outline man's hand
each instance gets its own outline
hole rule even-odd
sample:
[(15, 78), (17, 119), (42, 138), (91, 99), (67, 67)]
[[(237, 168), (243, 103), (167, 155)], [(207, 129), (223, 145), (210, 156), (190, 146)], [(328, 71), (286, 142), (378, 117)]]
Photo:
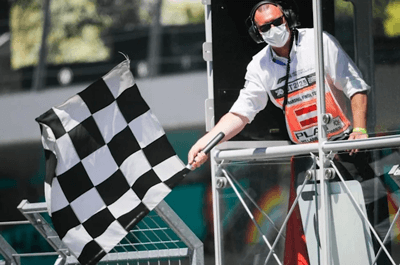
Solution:
[(188, 154), (188, 162), (192, 167), (192, 169), (195, 169), (199, 167), (206, 162), (209, 156), (210, 155), (206, 155), (202, 150), (204, 149), (205, 145), (203, 145), (201, 141), (199, 141), (194, 145), (193, 145)]
[[(353, 131), (349, 136), (348, 140), (362, 139), (366, 139), (368, 138), (368, 134), (360, 131)], [(351, 150), (349, 154), (350, 156), (358, 152), (360, 150), (356, 149), (352, 149), (354, 150)]]
[(226, 136), (219, 142), (221, 143), (230, 139), (242, 130), (249, 121), (248, 118), (241, 115), (229, 112), (223, 116), (214, 128), (208, 133), (201, 138), (193, 145), (188, 154), (188, 162), (192, 167), (192, 169), (196, 169), (206, 162), (209, 156), (205, 154), (202, 150), (206, 147), (209, 142), (215, 138), (218, 134), (222, 133)]

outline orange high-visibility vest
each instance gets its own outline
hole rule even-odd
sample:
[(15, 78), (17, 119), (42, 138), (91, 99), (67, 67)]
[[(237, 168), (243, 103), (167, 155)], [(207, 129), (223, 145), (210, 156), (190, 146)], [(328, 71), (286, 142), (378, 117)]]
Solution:
[[(318, 141), (318, 129), (317, 106), (317, 94), (315, 78), (308, 78), (304, 77), (299, 79), (289, 82), (288, 87), (288, 98), (285, 112), (286, 124), (291, 140), (296, 143), (310, 143)], [(330, 113), (332, 116), (332, 121), (326, 126), (328, 139), (337, 138), (350, 128), (351, 123), (345, 115), (334, 97), (328, 85), (325, 95), (326, 113)], [(283, 106), (284, 97), (282, 96), (275, 99), (279, 106)], [(310, 82), (310, 79), (314, 79), (314, 82)]]

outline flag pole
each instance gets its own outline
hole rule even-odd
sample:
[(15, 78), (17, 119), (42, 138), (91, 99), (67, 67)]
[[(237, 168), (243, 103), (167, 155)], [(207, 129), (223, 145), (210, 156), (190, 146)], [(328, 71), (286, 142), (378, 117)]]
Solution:
[[(222, 132), (220, 132), (210, 141), (202, 151), (203, 152), (206, 154), (208, 154), (225, 136), (226, 135)], [(193, 170), (193, 169), (192, 165), (188, 164), (186, 167), (191, 170)]]

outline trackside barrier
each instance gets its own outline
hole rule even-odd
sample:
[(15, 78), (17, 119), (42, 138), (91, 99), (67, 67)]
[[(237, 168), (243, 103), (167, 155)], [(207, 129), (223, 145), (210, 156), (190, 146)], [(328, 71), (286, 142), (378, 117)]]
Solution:
[[(212, 153), (212, 160), (214, 164), (214, 172), (213, 179), (217, 201), (216, 206), (220, 205), (222, 200), (221, 189), (227, 187), (231, 188), (254, 224), (261, 236), (263, 241), (267, 247), (266, 252), (268, 254), (261, 264), (271, 264), (268, 262), (274, 260), (272, 264), (284, 264), (276, 254), (276, 247), (279, 240), (283, 236), (288, 220), (300, 198), (306, 182), (324, 179), (332, 179), (335, 174), (339, 177), (344, 196), (348, 199), (350, 204), (356, 205), (355, 209), (357, 218), (362, 219), (365, 227), (370, 228), (371, 236), (375, 238), (379, 244), (380, 248), (376, 256), (371, 255), (369, 264), (375, 264), (378, 255), (383, 255), (387, 256), (391, 264), (395, 265), (396, 263), (384, 245), (390, 237), (390, 234), (400, 214), (400, 208), (397, 212), (384, 239), (381, 240), (366, 217), (365, 210), (361, 209), (347, 183), (343, 178), (335, 166), (332, 161), (336, 153), (352, 149), (369, 149), (396, 148), (400, 146), (400, 135), (382, 137), (348, 141), (325, 142), (321, 144), (315, 144), (261, 147), (239, 149), (240, 143), (234, 148), (222, 145), (214, 149)], [(263, 232), (261, 227), (250, 210), (251, 204), (247, 205), (245, 200), (250, 201), (254, 204), (253, 200), (249, 194), (226, 168), (231, 163), (238, 163), (239, 167), (243, 167), (243, 162), (248, 163), (271, 161), (281, 158), (289, 158), (294, 155), (312, 156), (314, 164), (306, 173), (304, 183), (298, 187), (300, 190), (283, 223), (275, 239), (271, 242)], [(389, 174), (393, 179), (399, 183), (400, 170), (398, 165), (394, 165)], [(217, 264), (225, 264), (224, 250), (216, 253)], [(331, 257), (328, 264), (333, 264), (340, 254), (334, 253), (330, 253), (328, 248), (328, 252)], [(223, 223), (221, 213), (217, 212), (214, 222), (219, 225)], [(335, 241), (335, 231), (332, 226), (328, 226), (328, 235)], [(219, 233), (215, 234), (216, 242), (224, 241), (221, 226)], [(322, 159), (315, 155), (313, 155), (322, 149), (324, 154)], [(319, 172), (322, 166), (325, 170), (323, 174)], [(262, 214), (267, 215), (256, 205), (255, 205)], [(316, 170), (316, 165), (320, 168)]]
[[(170, 207), (166, 202), (162, 201), (159, 205), (131, 230), (123, 240), (101, 260), (99, 264), (117, 264), (122, 261), (126, 264), (139, 264), (139, 262), (145, 262), (152, 264), (151, 262), (173, 264), (204, 265), (204, 251), (203, 244), (197, 237)], [(17, 253), (0, 234), (0, 253), (3, 257), (5, 261), (0, 261), (0, 265), (21, 265), (21, 257), (49, 256), (53, 255), (58, 257), (56, 264), (61, 265), (79, 264), (76, 258), (71, 254), (69, 250), (60, 239), (52, 226), (45, 218), (47, 214), (47, 207), (46, 203), (31, 203), (24, 199), (17, 207), (28, 221), (20, 221), (0, 223), (0, 225), (8, 225), (29, 224), (33, 226), (49, 244), (56, 251), (52, 252), (28, 253)]]

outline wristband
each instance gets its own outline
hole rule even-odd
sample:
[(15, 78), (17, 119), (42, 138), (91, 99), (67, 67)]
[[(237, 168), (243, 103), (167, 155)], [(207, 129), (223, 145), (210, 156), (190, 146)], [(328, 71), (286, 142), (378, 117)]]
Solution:
[(365, 128), (357, 127), (355, 128), (354, 128), (352, 132), (360, 132), (364, 134), (368, 134), (367, 131), (367, 129)]

